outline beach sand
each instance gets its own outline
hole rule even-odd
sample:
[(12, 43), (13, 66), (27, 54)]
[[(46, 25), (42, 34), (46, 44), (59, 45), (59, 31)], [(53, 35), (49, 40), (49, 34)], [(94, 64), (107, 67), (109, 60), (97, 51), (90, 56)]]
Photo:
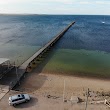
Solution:
[[(85, 110), (86, 101), (87, 97), (87, 94), (86, 94), (89, 87), (89, 95), (88, 99), (87, 110), (109, 110), (109, 109), (105, 104), (104, 106), (104, 102), (100, 103), (98, 102), (100, 101), (104, 101), (104, 99), (110, 100), (110, 81), (108, 80), (95, 79), (83, 77), (84, 78), (79, 77), (56, 74), (54, 74), (38, 72), (37, 67), (33, 72), (27, 73), (26, 74), (25, 78), (22, 80), (21, 85), (16, 87), (14, 91), (10, 91), (0, 102), (0, 104), (1, 110), (17, 110), (21, 109), (26, 110), (46, 110), (44, 109), (51, 110)], [(25, 104), (21, 104), (15, 107), (9, 106), (7, 101), (8, 97), (14, 95), (14, 94), (18, 94), (21, 93), (28, 93), (31, 97), (31, 101)], [(70, 100), (72, 96), (73, 97), (74, 97), (76, 101), (77, 96), (79, 98), (81, 102), (79, 103), (74, 103)]]
[[(109, 110), (110, 108), (108, 107), (104, 104), (104, 100), (107, 99), (109, 102), (110, 100), (110, 81), (108, 80), (102, 79), (98, 79), (83, 77), (78, 77), (74, 76), (57, 74), (53, 73), (42, 73), (42, 71), (38, 71), (38, 68), (35, 69), (35, 70), (29, 73), (26, 73), (25, 78), (20, 82), (20, 86), (17, 86), (7, 94), (5, 96), (0, 102), (0, 110), (22, 110), (20, 109), (27, 110), (71, 110), (85, 110), (87, 97), (87, 91), (89, 87), (87, 106), (87, 110)], [(27, 93), (31, 96), (31, 100), (30, 102), (18, 105), (16, 107), (10, 106), (8, 104), (8, 97), (20, 93)], [(80, 99), (78, 104), (77, 102), (77, 98)], [(71, 100), (71, 97), (73, 97), (73, 100)]]
[[(89, 95), (90, 95), (88, 99), (88, 110), (106, 110), (110, 109), (103, 103), (99, 104), (95, 104), (98, 103), (97, 101), (104, 101), (104, 99), (110, 100), (110, 81), (108, 80), (102, 79), (98, 79), (83, 77), (84, 78), (79, 77), (56, 74), (44, 73), (38, 73), (36, 68), (33, 72), (29, 73), (27, 73), (26, 77), (22, 81), (20, 86), (15, 89), (17, 89), (22, 92), (25, 92), (31, 94), (35, 96), (39, 99), (39, 104), (42, 103), (42, 105), (49, 110), (56, 108), (59, 108), (56, 110), (70, 110), (73, 108), (77, 108), (72, 110), (84, 110), (85, 106), (85, 103), (87, 96), (86, 94), (89, 87)], [(83, 102), (79, 104), (75, 104), (71, 105), (70, 100), (71, 96), (80, 98), (82, 101)], [(42, 108), (40, 104), (38, 108), (40, 110), (40, 109), (43, 110), (43, 107)], [(66, 102), (64, 104), (63, 102), (63, 98)], [(94, 104), (90, 104), (93, 102)], [(61, 106), (62, 104), (62, 108)]]

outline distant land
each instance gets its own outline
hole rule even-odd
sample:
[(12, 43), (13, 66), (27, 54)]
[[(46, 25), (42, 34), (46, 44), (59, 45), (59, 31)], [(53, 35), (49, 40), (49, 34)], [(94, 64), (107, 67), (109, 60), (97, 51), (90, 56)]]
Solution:
[(66, 16), (71, 15), (77, 15), (82, 16), (80, 15), (85, 15), (90, 16), (88, 15), (93, 16), (110, 16), (110, 15), (105, 15), (101, 14), (103, 15), (91, 14), (46, 14), (45, 13), (43, 14), (44, 13), (40, 14), (35, 13), (37, 14), (33, 13), (0, 13), (0, 15), (68, 15)]

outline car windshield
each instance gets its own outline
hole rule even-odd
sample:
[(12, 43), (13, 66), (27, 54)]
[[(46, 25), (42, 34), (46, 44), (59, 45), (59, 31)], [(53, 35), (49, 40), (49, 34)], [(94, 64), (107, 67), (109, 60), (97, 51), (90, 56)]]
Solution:
[(25, 98), (23, 94), (21, 94), (22, 98)]

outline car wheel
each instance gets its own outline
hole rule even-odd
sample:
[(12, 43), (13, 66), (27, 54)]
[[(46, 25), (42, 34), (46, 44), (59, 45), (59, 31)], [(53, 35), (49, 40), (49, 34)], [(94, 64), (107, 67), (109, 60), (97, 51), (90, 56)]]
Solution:
[(30, 101), (28, 100), (24, 101), (26, 102)]

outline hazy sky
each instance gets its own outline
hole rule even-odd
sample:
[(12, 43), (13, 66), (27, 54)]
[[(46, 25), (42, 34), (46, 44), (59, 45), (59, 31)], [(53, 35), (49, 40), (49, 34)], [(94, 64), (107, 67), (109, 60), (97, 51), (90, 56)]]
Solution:
[(106, 15), (110, 15), (110, 0), (0, 0), (0, 13), (22, 13), (43, 14), (91, 14)]

